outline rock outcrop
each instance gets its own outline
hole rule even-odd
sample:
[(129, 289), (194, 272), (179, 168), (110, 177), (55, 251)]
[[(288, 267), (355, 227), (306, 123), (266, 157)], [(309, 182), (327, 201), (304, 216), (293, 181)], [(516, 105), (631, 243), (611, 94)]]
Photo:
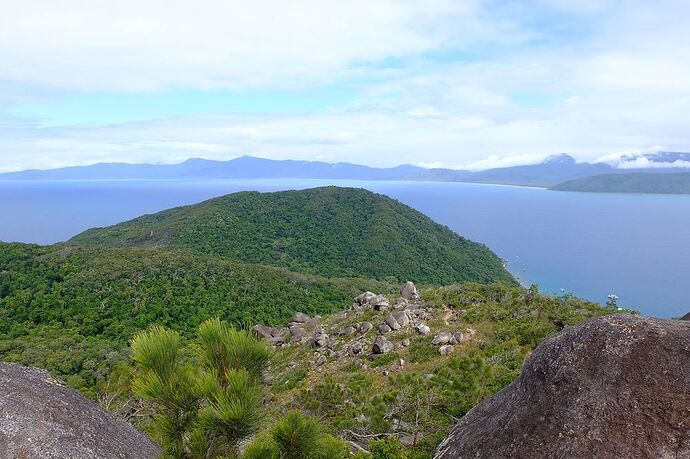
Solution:
[(498, 394), (475, 407), (455, 426), (447, 439), (439, 446), (435, 457), (439, 459), (487, 457), (498, 458), (566, 457), (571, 458), (614, 457), (635, 458), (639, 457), (660, 458), (690, 457), (690, 323), (625, 315), (614, 315), (593, 320), (578, 326), (567, 328), (538, 346), (526, 362), (519, 378)]
[(133, 426), (102, 409), (75, 390), (65, 386), (63, 382), (53, 377), (45, 370), (8, 363), (0, 363), (0, 458), (69, 458), (73, 459), (116, 458), (155, 458), (161, 452), (147, 437)]

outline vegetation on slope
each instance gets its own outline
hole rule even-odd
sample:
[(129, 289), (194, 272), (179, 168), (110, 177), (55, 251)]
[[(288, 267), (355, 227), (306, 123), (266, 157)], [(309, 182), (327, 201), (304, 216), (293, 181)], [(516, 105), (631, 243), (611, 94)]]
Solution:
[[(438, 443), (447, 435), (451, 425), (479, 402), (501, 390), (517, 377), (527, 356), (549, 335), (563, 328), (600, 315), (619, 312), (615, 306), (605, 307), (568, 295), (557, 297), (540, 294), (535, 287), (528, 290), (500, 285), (469, 284), (422, 290), (423, 307), (431, 315), (423, 321), (432, 329), (428, 335), (421, 335), (412, 326), (385, 334), (394, 349), (371, 360), (366, 357), (376, 334), (376, 324), (381, 323), (388, 313), (369, 310), (362, 314), (350, 309), (346, 316), (339, 314), (327, 317), (316, 326), (341, 342), (325, 364), (319, 364), (312, 346), (295, 344), (277, 349), (271, 368), (273, 401), (271, 405), (277, 414), (289, 409), (298, 408), (323, 420), (332, 433), (371, 449), (373, 440), (386, 440), (391, 449), (402, 441), (408, 446), (405, 450), (409, 457), (430, 458)], [(465, 338), (447, 355), (442, 355), (432, 341), (439, 332), (461, 332)], [(347, 324), (369, 320), (375, 328), (363, 336), (338, 334)], [(357, 340), (369, 346), (359, 355), (339, 351), (350, 349)]]
[(606, 174), (572, 180), (553, 186), (550, 190), (563, 191), (602, 192), (627, 193), (683, 194), (690, 194), (690, 173), (628, 173), (626, 174)]
[(360, 189), (327, 187), (306, 190), (269, 193), (243, 192), (212, 199), (202, 203), (168, 210), (109, 227), (88, 230), (72, 239), (69, 243), (101, 247), (162, 247), (221, 257), (230, 260), (283, 267), (291, 270), (329, 277), (363, 277), (395, 282), (410, 280), (423, 284), (441, 285), (467, 281), (516, 283), (514, 279), (502, 266), (500, 259), (486, 247), (463, 238), (417, 211), (390, 198)]
[(192, 335), (201, 322), (212, 317), (219, 317), (237, 325), (250, 325), (258, 321), (273, 324), (283, 323), (298, 309), (314, 315), (338, 310), (362, 289), (390, 289), (385, 283), (359, 279), (330, 279), (291, 272), (278, 268), (238, 263), (207, 256), (133, 248), (105, 249), (55, 246), (45, 247), (32, 245), (0, 243), (0, 359), (45, 368), (94, 397), (113, 368), (129, 359), (125, 343), (137, 332), (153, 324), (168, 326), (186, 335)]

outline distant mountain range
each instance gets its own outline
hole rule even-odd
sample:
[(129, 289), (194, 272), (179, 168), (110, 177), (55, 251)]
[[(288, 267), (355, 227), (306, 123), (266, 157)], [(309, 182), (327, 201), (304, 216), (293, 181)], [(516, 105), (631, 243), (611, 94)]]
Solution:
[[(175, 165), (107, 163), (47, 170), (31, 170), (0, 174), (0, 180), (112, 180), (135, 179), (245, 179), (280, 178), (380, 180), (447, 181), (549, 187), (567, 181), (602, 174), (679, 172), (684, 167), (690, 167), (690, 153), (660, 152), (642, 155), (621, 157), (616, 163), (593, 163), (579, 162), (567, 154), (554, 155), (538, 164), (499, 168), (475, 171), (438, 168), (428, 169), (410, 165), (402, 165), (390, 168), (378, 168), (347, 163), (330, 163), (314, 161), (274, 160), (245, 156), (226, 161), (219, 161), (194, 158)], [(644, 168), (635, 169), (628, 167), (637, 163), (644, 164)]]

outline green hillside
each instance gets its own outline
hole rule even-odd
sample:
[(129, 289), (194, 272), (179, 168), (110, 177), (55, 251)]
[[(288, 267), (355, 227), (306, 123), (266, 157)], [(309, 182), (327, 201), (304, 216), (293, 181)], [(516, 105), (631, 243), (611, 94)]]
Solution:
[(606, 174), (572, 180), (553, 186), (550, 190), (564, 191), (631, 193), (681, 194), (690, 194), (690, 173), (629, 173), (625, 174)]
[(353, 296), (365, 289), (389, 289), (386, 284), (362, 279), (331, 279), (295, 273), (278, 268), (230, 262), (211, 257), (146, 249), (126, 248), (101, 250), (85, 248), (0, 243), (0, 360), (39, 366), (67, 379), (76, 387), (92, 389), (104, 381), (112, 367), (128, 358), (122, 351), (134, 333), (153, 324), (163, 324), (186, 334), (192, 332), (205, 318), (220, 317), (240, 326), (262, 322), (273, 324), (284, 323), (297, 310), (314, 315), (331, 312), (351, 302)]
[(129, 247), (166, 248), (216, 256), (229, 260), (283, 267), (295, 271), (330, 277), (363, 277), (398, 282), (409, 280), (424, 284), (448, 284), (467, 281), (516, 283), (511, 275), (502, 267), (500, 259), (486, 247), (463, 238), (417, 211), (388, 197), (360, 189), (326, 187), (306, 190), (269, 193), (243, 192), (212, 199), (198, 204), (168, 210), (109, 227), (89, 230), (70, 240), (70, 244), (104, 247)]

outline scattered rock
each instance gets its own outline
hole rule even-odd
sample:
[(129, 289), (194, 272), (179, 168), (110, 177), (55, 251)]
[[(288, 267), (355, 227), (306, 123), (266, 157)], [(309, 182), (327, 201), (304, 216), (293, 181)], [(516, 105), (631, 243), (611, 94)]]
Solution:
[(253, 331), (256, 332), (259, 337), (266, 339), (268, 339), (272, 337), (271, 328), (267, 326), (259, 324), (258, 324), (253, 327)]
[(381, 334), (386, 334), (392, 331), (391, 327), (386, 324), (383, 324), (378, 327), (378, 332)]
[(423, 323), (420, 323), (416, 328), (419, 334), (424, 335), (426, 335), (430, 333), (430, 327)]
[(329, 336), (323, 332), (319, 332), (314, 338), (315, 338), (314, 345), (317, 347), (323, 347), (328, 345), (329, 341)]
[(115, 458), (141, 459), (159, 457), (160, 451), (147, 436), (137, 430), (134, 426), (104, 410), (75, 390), (66, 386), (61, 380), (55, 378), (45, 370), (8, 363), (0, 363), (0, 458), (70, 458), (74, 459)]
[(355, 298), (355, 302), (359, 305), (361, 306), (368, 305), (372, 299), (376, 297), (377, 296), (373, 293), (368, 291), (361, 294)]
[(434, 345), (443, 345), (449, 343), (452, 337), (451, 333), (445, 332), (440, 332), (433, 338), (432, 343)]
[(319, 355), (319, 356), (316, 361), (316, 364), (320, 366), (326, 363), (327, 361), (327, 357), (324, 355)]
[(450, 344), (457, 344), (463, 341), (464, 337), (463, 333), (459, 332), (454, 332), (451, 337), (449, 341)]
[(454, 348), (453, 345), (449, 344), (444, 345), (440, 346), (439, 351), (440, 354), (444, 356), (449, 354), (453, 352)]
[(623, 314), (598, 318), (577, 326), (566, 328), (537, 347), (525, 363), (517, 380), (493, 397), (479, 404), (463, 417), (436, 451), (436, 459), (488, 457), (547, 457), (589, 458), (593, 457), (650, 458), (673, 458), (690, 457), (690, 430), (687, 425), (690, 408), (690, 322), (656, 319)]
[(404, 284), (401, 290), (401, 296), (406, 299), (413, 300), (418, 300), (419, 296), (415, 284), (409, 281)]
[(373, 329), (373, 326), (371, 322), (365, 321), (360, 326), (358, 332), (361, 334), (365, 334), (369, 332), (369, 331)]
[(356, 328), (352, 326), (348, 326), (341, 330), (339, 334), (342, 335), (347, 336), (352, 335), (356, 332)]
[(293, 316), (291, 321), (295, 323), (306, 323), (311, 321), (312, 319), (306, 314), (300, 312), (296, 312)]
[(373, 344), (372, 352), (375, 354), (384, 354), (392, 350), (394, 345), (384, 337), (380, 335), (376, 337), (376, 338)]
[(410, 339), (406, 339), (408, 338), (405, 339), (401, 341), (401, 345), (404, 347), (406, 347), (410, 345)]
[(296, 338), (299, 338), (305, 335), (306, 331), (305, 329), (299, 326), (293, 326), (289, 328), (289, 330), (292, 336)]
[(392, 314), (389, 314), (385, 319), (385, 324), (389, 326), (391, 330), (397, 330), (401, 328), (401, 326)]

